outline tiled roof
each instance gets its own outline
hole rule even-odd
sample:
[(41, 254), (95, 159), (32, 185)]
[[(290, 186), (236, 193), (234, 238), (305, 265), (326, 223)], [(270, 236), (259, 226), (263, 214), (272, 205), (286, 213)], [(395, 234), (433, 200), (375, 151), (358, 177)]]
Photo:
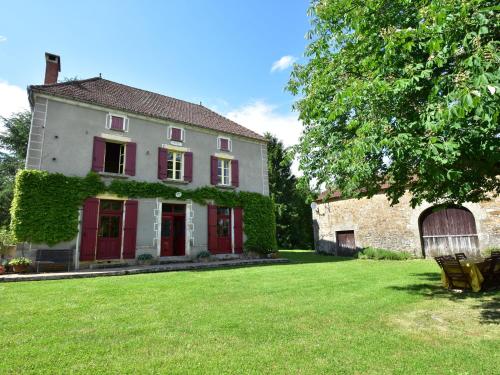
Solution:
[[(316, 200), (316, 202), (325, 202), (339, 200), (345, 199), (349, 199), (348, 197), (344, 197), (342, 196), (342, 192), (338, 190), (334, 191), (330, 190), (327, 190), (320, 193)], [(384, 192), (386, 190), (390, 187), (390, 184), (386, 183), (385, 183), (380, 186), (380, 193)]]
[(110, 81), (99, 77), (89, 79), (72, 81), (47, 85), (33, 85), (28, 87), (29, 91), (51, 95), (86, 103), (93, 104), (160, 119), (173, 121), (191, 125), (259, 140), (265, 140), (264, 137), (224, 117), (201, 105), (192, 103)]

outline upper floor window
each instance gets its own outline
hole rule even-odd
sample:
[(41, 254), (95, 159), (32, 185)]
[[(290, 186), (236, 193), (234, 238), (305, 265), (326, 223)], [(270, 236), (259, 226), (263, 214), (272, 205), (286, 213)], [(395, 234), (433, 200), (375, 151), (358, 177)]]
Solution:
[(217, 184), (226, 186), (230, 186), (231, 166), (231, 160), (218, 158), (220, 159), (217, 159), (217, 168), (218, 166), (217, 173)]
[(106, 128), (112, 130), (124, 132), (128, 132), (129, 123), (129, 119), (127, 117), (113, 114), (109, 114), (107, 115), (106, 124)]
[(168, 132), (168, 139), (172, 141), (183, 142), (184, 140), (185, 134), (184, 129), (177, 127), (170, 126)]
[(168, 149), (169, 145), (163, 145), (158, 148), (158, 178), (161, 180), (192, 182), (193, 178), (193, 153), (187, 149), (179, 147)]
[(123, 144), (111, 142), (105, 142), (105, 153), (104, 168), (104, 172), (113, 173), (124, 174), (125, 154), (125, 145)]
[(183, 178), (184, 152), (172, 151), (169, 150), (167, 154), (167, 178), (174, 180), (182, 180)]
[[(136, 143), (124, 140), (118, 139), (118, 140), (99, 137), (94, 137), (93, 151), (92, 156), (92, 170), (96, 172), (103, 172), (117, 174), (123, 174), (133, 176), (135, 175), (136, 157)], [(115, 137), (119, 138), (123, 137)]]
[(226, 137), (218, 137), (217, 140), (217, 148), (222, 151), (231, 151), (231, 139)]

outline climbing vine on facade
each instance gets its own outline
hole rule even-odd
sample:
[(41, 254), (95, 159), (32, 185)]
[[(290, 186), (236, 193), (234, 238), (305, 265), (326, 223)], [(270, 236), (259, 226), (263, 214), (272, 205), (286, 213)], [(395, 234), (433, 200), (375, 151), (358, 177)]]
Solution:
[(200, 204), (214, 203), (221, 206), (232, 207), (242, 207), (244, 211), (244, 230), (247, 237), (244, 249), (264, 253), (268, 253), (276, 250), (275, 221), (273, 201), (268, 197), (257, 193), (246, 192), (224, 191), (211, 187), (203, 187), (191, 190), (172, 187), (164, 184), (121, 180), (114, 180), (108, 184), (104, 183), (98, 174), (91, 173), (85, 177), (70, 177), (60, 174), (34, 170), (22, 170), (17, 173), (11, 210), (12, 219), (11, 228), (18, 242), (44, 243), (51, 245), (74, 239), (78, 232), (78, 210), (86, 198), (106, 193), (128, 198), (149, 198), (178, 199), (175, 193), (182, 192), (182, 200), (191, 200)]

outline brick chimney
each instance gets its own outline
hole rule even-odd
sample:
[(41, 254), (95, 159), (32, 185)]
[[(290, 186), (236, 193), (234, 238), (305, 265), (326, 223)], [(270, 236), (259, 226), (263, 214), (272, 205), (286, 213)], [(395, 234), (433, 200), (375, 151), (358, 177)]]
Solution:
[(60, 56), (53, 54), (49, 53), (45, 53), (46, 65), (45, 77), (44, 84), (52, 84), (57, 83), (58, 75), (60, 71)]

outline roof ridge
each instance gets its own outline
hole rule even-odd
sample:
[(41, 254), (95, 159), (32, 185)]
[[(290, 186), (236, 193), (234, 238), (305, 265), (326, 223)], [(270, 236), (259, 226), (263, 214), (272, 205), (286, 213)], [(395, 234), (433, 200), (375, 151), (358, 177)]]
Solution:
[(244, 126), (205, 106), (151, 91), (124, 84), (99, 77), (94, 77), (86, 79), (70, 81), (46, 85), (33, 85), (27, 87), (32, 105), (32, 93), (37, 91), (51, 95), (71, 98), (78, 101), (102, 105), (148, 116), (170, 120), (211, 129), (222, 132), (265, 141), (264, 137), (258, 133)]
[[(200, 106), (200, 104), (198, 104), (181, 99), (173, 97), (160, 93), (148, 90), (142, 89), (137, 87), (124, 84), (119, 82), (113, 81), (104, 78), (100, 78), (104, 81), (111, 82), (111, 83), (130, 88), (144, 92), (150, 94), (158, 95), (162, 96), (166, 98), (196, 106)], [(202, 104), (201, 107), (203, 107)]]
[(68, 85), (77, 83), (81, 83), (90, 82), (96, 80), (103, 79), (100, 77), (94, 77), (85, 79), (77, 80), (70, 80), (63, 82), (57, 82), (52, 84), (34, 85), (29, 85), (29, 87), (36, 88), (44, 88), (60, 86)]
[(200, 106), (211, 112), (217, 116), (221, 117), (231, 122), (236, 125), (240, 126), (248, 130), (256, 135), (261, 136), (261, 135), (254, 131), (250, 129), (245, 126), (238, 123), (232, 120), (227, 117), (220, 114), (209, 108), (202, 105)]

